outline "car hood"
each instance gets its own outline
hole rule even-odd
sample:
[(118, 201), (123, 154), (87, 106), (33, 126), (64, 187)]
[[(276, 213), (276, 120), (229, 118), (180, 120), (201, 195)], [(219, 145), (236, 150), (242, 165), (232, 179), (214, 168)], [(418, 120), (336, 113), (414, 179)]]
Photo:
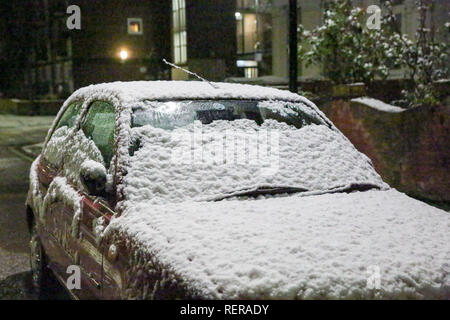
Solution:
[(255, 298), (274, 299), (300, 299), (317, 298), (324, 299), (359, 298), (450, 298), (450, 214), (413, 199), (395, 190), (372, 191), (304, 196), (300, 194), (276, 197), (261, 197), (251, 200), (234, 199), (215, 202), (191, 202), (160, 206), (152, 206), (142, 203), (129, 207), (122, 216), (111, 221), (110, 229), (116, 229), (135, 240), (143, 250), (150, 252), (163, 264), (167, 266), (205, 297), (212, 298), (251, 299)]

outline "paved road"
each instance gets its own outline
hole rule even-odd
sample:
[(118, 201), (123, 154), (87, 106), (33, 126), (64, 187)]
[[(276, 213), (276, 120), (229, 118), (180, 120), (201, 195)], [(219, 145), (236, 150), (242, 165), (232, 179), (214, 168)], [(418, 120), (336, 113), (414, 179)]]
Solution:
[(24, 206), (28, 184), (28, 172), (34, 153), (39, 153), (40, 144), (44, 139), (54, 117), (45, 117), (39, 116), (33, 117), (0, 115), (0, 299), (34, 299), (35, 297), (28, 293), (29, 285), (29, 269), (28, 246), (29, 237), (24, 214)]

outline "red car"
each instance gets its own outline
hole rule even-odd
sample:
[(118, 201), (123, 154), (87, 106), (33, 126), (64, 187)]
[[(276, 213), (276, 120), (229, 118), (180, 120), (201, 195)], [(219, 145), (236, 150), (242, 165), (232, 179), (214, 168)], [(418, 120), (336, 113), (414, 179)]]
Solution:
[(212, 299), (397, 298), (449, 298), (450, 216), (445, 212), (408, 197), (384, 183), (366, 156), (358, 152), (313, 103), (298, 95), (276, 89), (234, 84), (198, 82), (158, 82), (129, 82), (94, 85), (78, 90), (64, 103), (49, 132), (41, 154), (32, 164), (27, 205), (27, 219), (31, 234), (31, 263), (34, 287), (44, 293), (48, 278), (54, 275), (76, 299), (155, 299), (200, 298)]

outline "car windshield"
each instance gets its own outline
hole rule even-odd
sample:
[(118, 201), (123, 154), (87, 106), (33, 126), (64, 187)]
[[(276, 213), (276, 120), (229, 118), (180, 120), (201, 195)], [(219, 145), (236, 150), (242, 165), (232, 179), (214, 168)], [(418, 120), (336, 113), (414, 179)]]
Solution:
[(232, 121), (240, 119), (246, 119), (251, 120), (260, 125), (267, 119), (272, 119), (292, 125), (297, 128), (314, 123), (315, 124), (324, 124), (323, 120), (311, 109), (304, 105), (299, 103), (263, 102), (243, 100), (227, 100), (219, 101), (196, 100), (192, 101), (183, 101), (151, 102), (144, 107), (136, 108), (133, 113), (132, 120), (132, 127), (141, 127), (147, 125), (168, 130), (172, 130), (192, 123), (197, 120), (204, 124), (209, 124), (217, 120), (221, 120)]
[(150, 201), (154, 203), (177, 202), (192, 200), (219, 200), (236, 196), (257, 196), (269, 194), (308, 192), (333, 192), (344, 189), (367, 189), (385, 186), (380, 177), (373, 169), (368, 158), (358, 152), (349, 141), (313, 108), (302, 103), (278, 101), (218, 100), (192, 100), (188, 101), (149, 101), (133, 109), (131, 121), (131, 133), (129, 151), (130, 160), (126, 169), (125, 184), (126, 197), (133, 201)]

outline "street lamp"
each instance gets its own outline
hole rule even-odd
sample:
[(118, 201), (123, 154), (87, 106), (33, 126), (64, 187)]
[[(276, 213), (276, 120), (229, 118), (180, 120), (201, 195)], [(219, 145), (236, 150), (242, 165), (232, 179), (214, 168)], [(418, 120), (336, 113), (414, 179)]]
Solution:
[(129, 56), (129, 54), (127, 50), (126, 49), (122, 49), (119, 53), (120, 59), (123, 61), (127, 60)]

